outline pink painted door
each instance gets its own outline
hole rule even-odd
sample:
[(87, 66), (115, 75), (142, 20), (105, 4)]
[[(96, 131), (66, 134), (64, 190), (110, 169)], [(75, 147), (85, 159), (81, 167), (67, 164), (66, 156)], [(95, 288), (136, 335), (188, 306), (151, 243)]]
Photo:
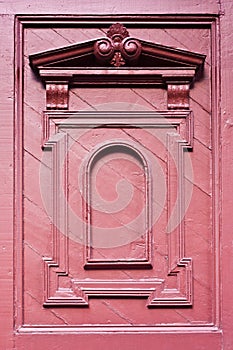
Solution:
[[(5, 319), (15, 321), (3, 333), (3, 349), (31, 350), (48, 349), (143, 349), (222, 349), (223, 340), (220, 307), (220, 233), (219, 229), (220, 193), (219, 181), (220, 164), (218, 48), (218, 20), (215, 15), (204, 16), (198, 15), (173, 17), (152, 15), (64, 16), (16, 16), (15, 21), (15, 131), (14, 286), (14, 312)], [(224, 340), (226, 349), (230, 349), (230, 340)]]

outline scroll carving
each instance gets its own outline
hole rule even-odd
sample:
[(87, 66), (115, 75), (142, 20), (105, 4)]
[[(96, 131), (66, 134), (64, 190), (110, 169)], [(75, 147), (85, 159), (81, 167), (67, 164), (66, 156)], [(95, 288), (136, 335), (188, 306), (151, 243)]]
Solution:
[(68, 84), (59, 84), (49, 83), (47, 84), (46, 85), (46, 105), (47, 109), (68, 109)]
[(136, 39), (129, 37), (129, 34), (126, 28), (120, 23), (117, 23), (112, 25), (109, 29), (107, 33), (107, 38), (102, 38), (104, 39), (97, 40), (94, 46), (94, 54), (98, 60), (102, 61), (105, 63), (109, 63), (113, 66), (118, 67), (124, 66), (127, 61), (136, 62), (139, 57), (141, 53), (141, 43)]
[(167, 90), (168, 108), (169, 109), (189, 109), (189, 91), (190, 87), (189, 84), (168, 84)]

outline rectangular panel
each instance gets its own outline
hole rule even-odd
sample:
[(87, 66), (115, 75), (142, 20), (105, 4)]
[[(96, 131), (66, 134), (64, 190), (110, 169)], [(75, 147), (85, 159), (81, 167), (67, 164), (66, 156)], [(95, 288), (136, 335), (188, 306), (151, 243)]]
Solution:
[[(151, 203), (151, 181), (146, 161), (134, 147), (126, 142), (117, 140), (109, 143), (105, 142), (97, 149), (91, 153), (86, 162), (84, 173), (84, 217), (87, 217), (86, 232), (86, 261), (85, 268), (124, 268), (151, 267), (151, 217), (150, 213)], [(127, 223), (136, 212), (138, 218), (135, 222)], [(122, 217), (122, 210), (128, 206), (126, 215)], [(107, 223), (105, 228), (100, 228), (103, 222)], [(143, 207), (143, 213), (140, 212)]]
[[(21, 271), (24, 283), (19, 288), (23, 300), (21, 332), (73, 331), (128, 331), (132, 328), (141, 332), (200, 330), (210, 332), (215, 322), (215, 297), (213, 276), (215, 271), (215, 253), (210, 248), (214, 244), (213, 197), (212, 189), (215, 185), (210, 174), (213, 158), (211, 139), (210, 91), (211, 71), (208, 63), (205, 67), (205, 79), (196, 82), (195, 88), (190, 91), (190, 104), (193, 111), (158, 111), (166, 108), (166, 93), (163, 89), (121, 88), (74, 88), (70, 93), (70, 110), (96, 109), (96, 112), (45, 112), (42, 126), (41, 119), (45, 95), (43, 86), (35, 80), (29, 66), (25, 63), (24, 80), (24, 112), (22, 116), (23, 134), (20, 140), (24, 170), (23, 197), (19, 207), (23, 208), (22, 222), (22, 236), (17, 245), (23, 249)], [(32, 29), (29, 24), (24, 31), (25, 44), (23, 53), (27, 56), (38, 51), (60, 46), (69, 40), (79, 41), (87, 35), (91, 37), (100, 35), (101, 22), (86, 27), (80, 22), (79, 27), (60, 27), (53, 31), (50, 24), (43, 27), (35, 22)], [(145, 41), (155, 37), (166, 45), (176, 45), (176, 38), (179, 33), (185, 49), (194, 49), (207, 55), (207, 63), (212, 59), (209, 50), (211, 44), (209, 23), (193, 28), (184, 24), (182, 28), (169, 27), (165, 22), (166, 31), (155, 24), (142, 33), (141, 29), (131, 25), (130, 32), (136, 37), (140, 35)], [(109, 229), (106, 225), (106, 201), (113, 217), (111, 224), (112, 239), (117, 237), (115, 246), (108, 247)], [(118, 197), (122, 206), (129, 209), (121, 225), (124, 230), (120, 233), (118, 212), (122, 209), (117, 202)], [(138, 222), (126, 227), (133, 213), (141, 213), (140, 206), (146, 207)], [(34, 44), (38, 37), (42, 38), (39, 49)], [(94, 194), (95, 178), (100, 187)], [(129, 203), (131, 198), (136, 199), (130, 208)], [(132, 235), (130, 243), (123, 240)], [(98, 199), (99, 191), (104, 200)], [(193, 41), (187, 40), (192, 35)], [(203, 46), (199, 49), (200, 40)]]
[[(45, 258), (46, 292), (45, 305), (89, 305), (89, 297), (122, 296), (148, 296), (147, 307), (162, 305), (192, 305), (192, 260), (184, 256), (184, 227), (182, 223), (185, 197), (184, 181), (185, 177), (183, 156), (184, 150), (191, 147), (192, 139), (184, 140), (186, 135), (192, 138), (192, 114), (188, 112), (174, 112), (126, 112), (112, 113), (100, 112), (72, 113), (45, 113), (44, 131), (47, 138), (43, 146), (44, 152), (40, 175), (40, 188), (44, 203), (52, 201), (50, 205), (53, 227), (53, 244), (54, 258)], [(132, 270), (128, 278), (122, 278), (122, 271), (115, 270), (113, 279), (112, 272), (85, 274), (82, 268), (135, 269), (152, 268), (146, 279), (143, 270), (136, 273)], [(68, 265), (69, 258), (72, 254), (66, 239), (71, 239), (80, 246), (84, 245), (84, 260), (76, 261), (76, 268)], [(112, 178), (108, 185), (114, 188), (114, 195), (121, 182), (128, 180), (122, 194), (119, 190), (117, 201), (105, 199), (104, 195), (111, 196), (110, 190), (105, 192), (108, 181), (105, 172)], [(72, 276), (68, 288), (54, 288), (57, 276), (63, 274), (66, 281), (72, 268)], [(168, 263), (162, 265), (157, 251), (164, 247), (168, 257)], [(166, 182), (178, 192), (177, 204), (173, 203), (172, 190), (167, 191)], [(51, 195), (48, 191), (48, 166), (51, 167)], [(150, 149), (136, 138), (140, 140), (150, 139)], [(170, 274), (173, 281), (171, 288), (166, 281)], [(93, 219), (93, 213), (100, 216), (98, 224)], [(51, 130), (50, 123), (54, 128), (54, 134), (48, 134), (46, 130)], [(190, 164), (186, 161), (188, 171), (192, 170)], [(174, 215), (168, 207), (175, 207)], [(174, 237), (168, 240), (165, 233)], [(93, 171), (97, 163), (98, 170)], [(144, 251), (145, 257), (139, 255)], [(168, 226), (167, 217), (171, 220)], [(136, 210), (137, 205), (143, 206)], [(137, 137), (131, 138), (137, 132)], [(61, 240), (60, 234), (65, 235)], [(95, 202), (91, 203), (95, 195)], [(81, 257), (81, 250), (77, 256)]]

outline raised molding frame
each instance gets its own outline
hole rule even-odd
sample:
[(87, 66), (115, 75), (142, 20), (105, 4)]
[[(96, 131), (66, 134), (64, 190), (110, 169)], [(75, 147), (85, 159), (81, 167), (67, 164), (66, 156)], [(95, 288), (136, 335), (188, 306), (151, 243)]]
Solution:
[[(208, 334), (221, 333), (220, 326), (220, 235), (219, 213), (221, 210), (219, 180), (221, 173), (219, 166), (219, 146), (220, 138), (219, 134), (220, 104), (219, 96), (220, 92), (219, 61), (219, 14), (207, 14), (171, 15), (167, 14), (147, 15), (69, 15), (16, 15), (15, 20), (15, 121), (14, 125), (15, 135), (15, 148), (14, 157), (15, 171), (14, 190), (15, 196), (14, 215), (14, 246), (16, 247), (14, 256), (15, 268), (14, 280), (15, 304), (15, 329), (19, 335), (39, 333), (37, 334), (58, 334), (63, 333), (69, 335), (80, 331), (89, 335), (94, 332), (99, 334), (115, 332), (119, 334), (142, 332), (147, 332), (155, 335), (163, 331), (184, 333), (189, 332), (207, 332)], [(148, 326), (144, 325), (135, 326), (121, 325), (106, 326), (92, 325), (85, 326), (75, 325), (68, 326), (35, 324), (29, 325), (25, 323), (24, 306), (24, 258), (23, 239), (24, 235), (23, 216), (23, 152), (24, 140), (23, 135), (24, 113), (24, 96), (23, 92), (24, 84), (24, 39), (26, 29), (45, 27), (50, 28), (54, 26), (59, 27), (67, 26), (73, 28), (90, 27), (95, 28), (99, 26), (107, 27), (118, 21), (123, 22), (128, 28), (135, 27), (135, 23), (141, 27), (147, 26), (153, 28), (160, 27), (179, 26), (183, 27), (190, 26), (197, 28), (201, 27), (210, 29), (211, 71), (211, 112), (213, 140), (213, 160), (212, 164), (213, 168), (212, 178), (213, 184), (213, 248), (214, 269), (213, 288), (215, 292), (213, 300), (213, 317), (211, 321), (206, 323), (198, 322), (193, 325), (168, 323), (161, 325)]]
[[(184, 189), (183, 180), (183, 149), (192, 148), (193, 130), (193, 119), (191, 111), (126, 112), (54, 112), (44, 112), (44, 139), (43, 150), (52, 152), (52, 203), (53, 241), (53, 257), (44, 257), (44, 264), (45, 286), (44, 306), (66, 306), (70, 305), (77, 306), (88, 306), (88, 298), (104, 296), (119, 297), (147, 297), (147, 307), (168, 306), (192, 306), (192, 259), (185, 257), (184, 246), (184, 231), (182, 220), (183, 193)], [(66, 159), (67, 149), (67, 137), (69, 129), (89, 127), (122, 127), (126, 125), (135, 128), (164, 127), (171, 128), (171, 133), (168, 137), (167, 148), (174, 147), (179, 155), (178, 170), (178, 202), (178, 219), (180, 223), (168, 240), (168, 272), (162, 279), (155, 276), (153, 279), (131, 280), (88, 280), (70, 279), (71, 288), (59, 288), (58, 277), (69, 279), (68, 252), (67, 240), (69, 236), (67, 228), (68, 226), (66, 193), (62, 198), (59, 194), (65, 182), (65, 194), (67, 190), (67, 173), (62, 175), (62, 168), (67, 169), (66, 164), (59, 164)], [(165, 287), (168, 276), (175, 276), (177, 288), (171, 288)], [(168, 160), (168, 179), (175, 176)], [(59, 230), (63, 232), (62, 239)], [(169, 202), (169, 190), (168, 192), (168, 204)]]

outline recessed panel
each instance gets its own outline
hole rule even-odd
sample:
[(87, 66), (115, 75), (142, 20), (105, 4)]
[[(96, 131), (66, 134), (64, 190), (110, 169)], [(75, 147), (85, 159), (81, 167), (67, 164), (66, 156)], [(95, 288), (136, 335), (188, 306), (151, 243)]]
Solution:
[(151, 267), (151, 230), (150, 225), (151, 187), (148, 164), (144, 156), (132, 145), (122, 142), (116, 142), (102, 144), (92, 153), (87, 162), (85, 169), (85, 181), (84, 186), (86, 194), (84, 211), (87, 218), (86, 236), (86, 263), (85, 268), (122, 268)]

